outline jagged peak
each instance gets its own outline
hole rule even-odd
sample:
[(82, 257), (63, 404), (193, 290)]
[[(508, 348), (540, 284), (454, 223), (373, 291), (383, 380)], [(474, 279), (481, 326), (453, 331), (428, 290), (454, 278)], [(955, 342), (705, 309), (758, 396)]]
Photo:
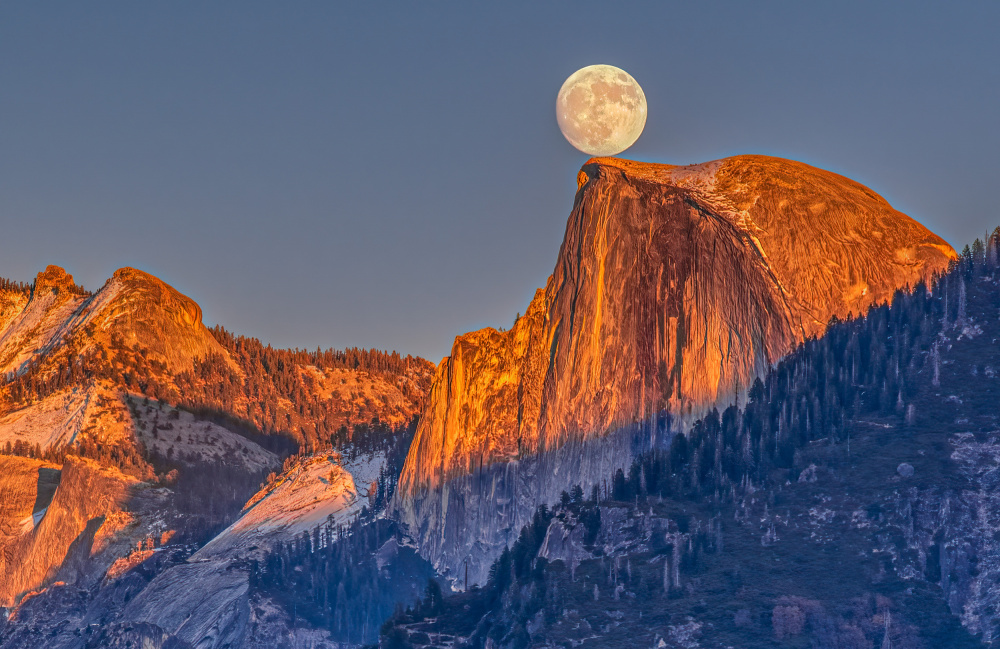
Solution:
[(72, 289), (75, 285), (73, 276), (65, 271), (62, 267), (55, 265), (48, 265), (44, 271), (38, 273), (36, 277), (34, 288), (35, 294), (43, 294), (53, 290), (57, 292), (61, 289)]

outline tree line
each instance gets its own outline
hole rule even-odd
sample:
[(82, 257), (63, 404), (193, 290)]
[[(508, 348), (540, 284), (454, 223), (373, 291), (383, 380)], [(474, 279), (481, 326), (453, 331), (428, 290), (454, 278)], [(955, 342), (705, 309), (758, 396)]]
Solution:
[[(591, 540), (601, 528), (599, 504), (633, 505), (636, 512), (652, 500), (708, 504), (717, 511), (733, 508), (755, 491), (797, 480), (802, 467), (797, 461), (800, 450), (817, 441), (840, 446), (846, 454), (858, 420), (868, 417), (906, 427), (937, 414), (925, 411), (921, 394), (940, 385), (941, 346), (1000, 309), (1000, 294), (986, 278), (995, 279), (1000, 269), (1000, 231), (999, 227), (990, 236), (965, 247), (946, 272), (912, 288), (895, 292), (890, 304), (877, 305), (860, 317), (831, 322), (824, 336), (808, 340), (749, 387), (743, 405), (711, 410), (685, 432), (672, 435), (669, 447), (643, 453), (626, 469), (617, 469), (599, 484), (591, 485), (589, 499), (583, 500), (584, 489), (578, 484), (563, 496), (555, 511), (540, 507), (512, 546), (504, 550), (491, 567), (487, 584), (471, 594), (445, 598), (444, 611), (452, 600), (488, 612), (479, 624), (465, 629), (455, 620), (446, 631), (470, 636), (470, 646), (527, 646), (530, 641), (526, 624), (540, 612), (554, 620), (565, 603), (555, 588), (555, 575), (537, 554), (552, 518), (568, 511), (587, 528), (586, 537)], [(676, 516), (677, 533), (688, 542), (651, 550), (667, 555), (660, 580), (645, 570), (609, 568), (606, 576), (593, 583), (594, 600), (615, 592), (620, 584), (645, 598), (682, 596), (681, 575), (697, 566), (702, 555), (715, 553), (722, 547), (721, 526), (691, 524), (687, 516)], [(407, 610), (398, 610), (382, 629), (383, 646), (411, 647), (409, 627), (420, 621), (429, 605), (426, 600)], [(798, 634), (808, 613), (782, 599), (774, 609), (774, 633), (779, 640)], [(880, 635), (865, 626), (844, 626), (813, 635), (817, 647), (854, 646), (852, 638)], [(671, 419), (666, 412), (653, 424), (670, 432)], [(992, 369), (983, 362), (971, 370), (986, 375)], [(833, 624), (821, 615), (816, 627)], [(841, 633), (845, 629), (855, 635), (849, 638)]]
[(318, 348), (314, 351), (296, 349), (276, 349), (262, 343), (258, 339), (235, 334), (218, 325), (209, 329), (218, 342), (236, 358), (250, 360), (257, 359), (263, 367), (274, 367), (284, 363), (296, 365), (311, 365), (325, 369), (345, 369), (400, 376), (415, 368), (429, 366), (426, 360), (409, 355), (403, 356), (395, 351), (386, 351), (353, 347), (342, 350), (330, 348), (325, 350)]
[(192, 369), (172, 376), (163, 362), (144, 353), (138, 345), (127, 346), (118, 335), (96, 345), (92, 325), (76, 336), (65, 340), (56, 353), (32, 359), (18, 371), (8, 373), (0, 385), (1, 409), (8, 410), (24, 407), (60, 391), (104, 379), (122, 389), (185, 408), (200, 417), (218, 422), (279, 454), (287, 454), (289, 446), (308, 452), (332, 447), (341, 448), (350, 443), (357, 424), (379, 425), (379, 404), (366, 400), (361, 404), (325, 396), (303, 368), (312, 365), (322, 370), (347, 369), (388, 377), (419, 412), (429, 387), (432, 366), (425, 360), (393, 353), (362, 349), (305, 351), (273, 349), (254, 338), (233, 335), (219, 326), (211, 330), (229, 354), (214, 354), (194, 360)]
[(0, 277), (0, 292), (9, 292), (22, 294), (27, 296), (31, 294), (33, 284), (26, 283)]

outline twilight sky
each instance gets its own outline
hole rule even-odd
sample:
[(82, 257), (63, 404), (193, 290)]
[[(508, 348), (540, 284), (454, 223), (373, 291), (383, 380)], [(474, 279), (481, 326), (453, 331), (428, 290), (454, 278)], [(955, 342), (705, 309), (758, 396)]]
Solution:
[(626, 69), (642, 85), (649, 105), (645, 133), (622, 157), (686, 165), (741, 153), (771, 154), (811, 163), (861, 181), (959, 248), (1000, 223), (1000, 2), (856, 2), (697, 2), (293, 3), (40, 2), (0, 4), (0, 276), (28, 281), (49, 262), (61, 265), (94, 290), (118, 267), (131, 265), (157, 275), (200, 303), (207, 321), (284, 347), (379, 347), (441, 359), (456, 334), (487, 325), (508, 327), (552, 271), (573, 198), (576, 172), (586, 158), (560, 136), (554, 110), (556, 93), (567, 76), (582, 66), (603, 62)]

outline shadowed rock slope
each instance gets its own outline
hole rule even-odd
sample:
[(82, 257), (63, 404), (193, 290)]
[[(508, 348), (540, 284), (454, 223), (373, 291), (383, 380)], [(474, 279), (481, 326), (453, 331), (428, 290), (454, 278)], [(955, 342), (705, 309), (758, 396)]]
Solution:
[[(10, 606), (18, 595), (39, 585), (69, 560), (84, 561), (105, 548), (104, 538), (118, 531), (109, 517), (120, 512), (129, 495), (129, 490), (137, 481), (112, 468), (101, 467), (90, 460), (70, 458), (62, 466), (60, 480), (49, 502), (42, 502), (45, 506), (24, 518), (20, 533), (7, 536), (0, 552), (0, 606)], [(0, 456), (0, 465), (3, 469), (6, 481), (18, 490), (33, 487), (41, 481), (46, 465), (32, 460)], [(102, 558), (105, 570), (113, 559)], [(10, 518), (4, 517), (3, 523), (9, 524)]]
[(553, 275), (510, 331), (486, 329), (457, 337), (451, 356), (438, 365), (429, 401), (401, 477), (396, 509), (421, 539), (424, 551), (444, 570), (455, 570), (471, 554), (482, 555), (479, 578), (494, 553), (535, 507), (575, 482), (587, 483), (632, 457), (635, 438), (578, 448), (551, 463), (536, 458), (621, 430), (639, 431), (641, 447), (669, 438), (669, 420), (691, 421), (713, 405), (733, 402), (762, 372), (805, 339), (822, 333), (830, 319), (854, 316), (946, 268), (957, 255), (948, 244), (865, 187), (844, 177), (797, 162), (762, 156), (738, 156), (704, 164), (680, 167), (596, 157), (581, 169), (575, 202)]

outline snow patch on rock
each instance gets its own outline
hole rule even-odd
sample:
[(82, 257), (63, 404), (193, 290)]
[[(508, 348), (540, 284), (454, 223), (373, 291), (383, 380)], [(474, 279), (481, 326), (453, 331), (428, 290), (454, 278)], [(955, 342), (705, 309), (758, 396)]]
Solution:
[(255, 548), (268, 547), (280, 541), (285, 541), (320, 527), (324, 529), (323, 543), (341, 527), (350, 523), (369, 502), (368, 496), (385, 462), (384, 454), (364, 455), (345, 462), (339, 453), (329, 452), (305, 458), (264, 488), (248, 502), (241, 517), (194, 555), (192, 560), (204, 560), (223, 554), (238, 552), (252, 552)]

